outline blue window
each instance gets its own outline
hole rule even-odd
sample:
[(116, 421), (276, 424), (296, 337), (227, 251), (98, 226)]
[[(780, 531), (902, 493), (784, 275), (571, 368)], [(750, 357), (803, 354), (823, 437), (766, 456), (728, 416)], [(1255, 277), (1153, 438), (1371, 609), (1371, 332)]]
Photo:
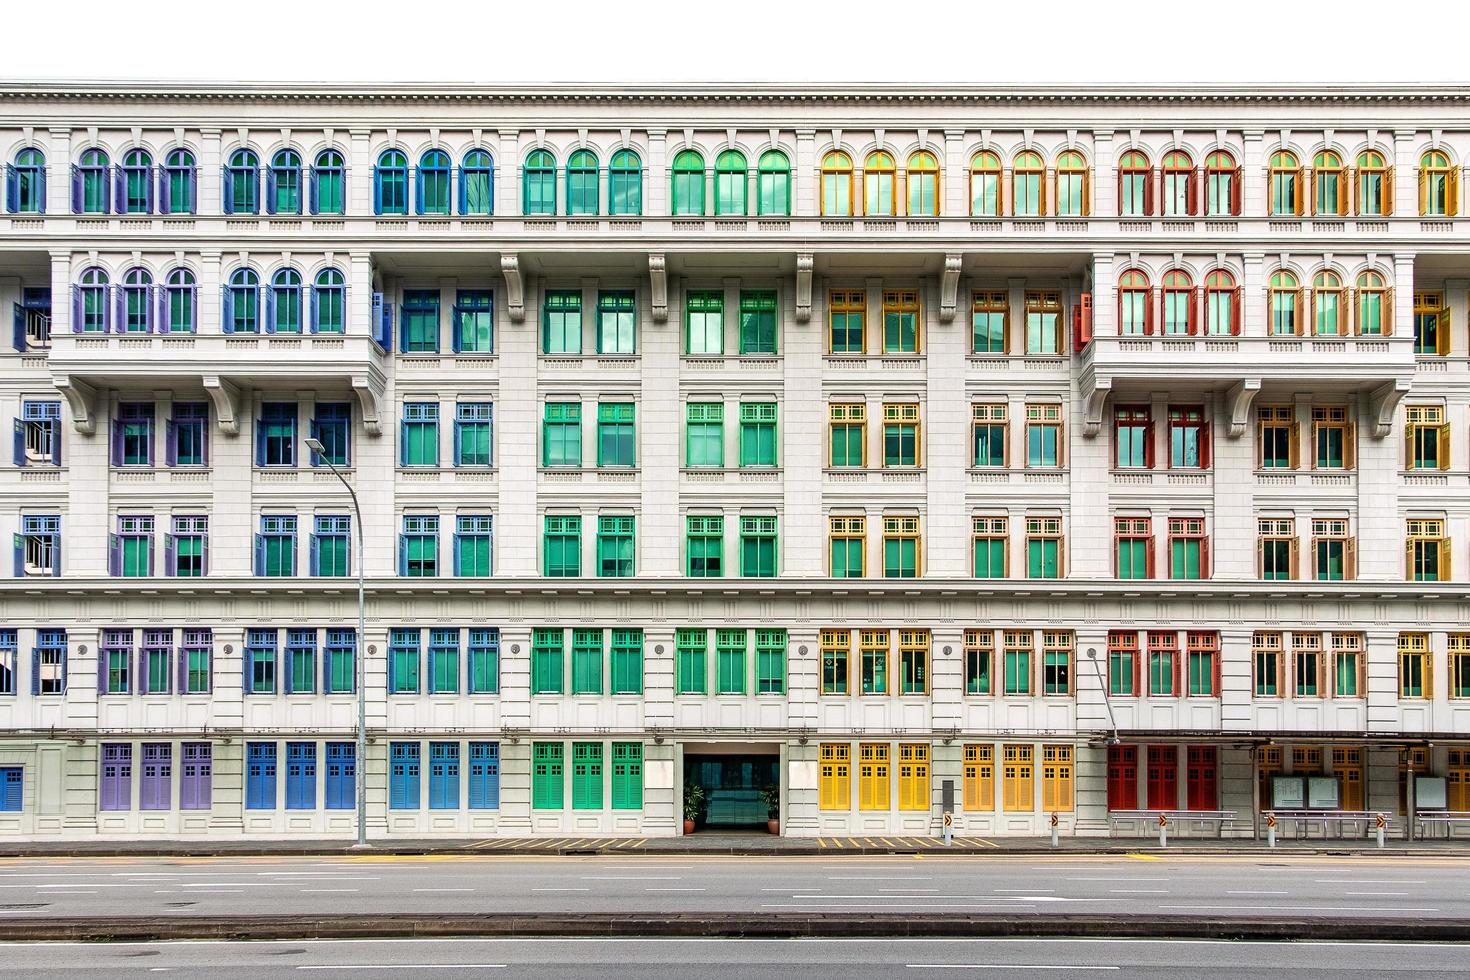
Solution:
[(389, 692), (395, 694), (415, 694), (419, 692), (420, 640), (420, 629), (393, 629), (390, 633), (388, 673)]
[(256, 423), (256, 466), (296, 466), (295, 443), (297, 423), (297, 407), (295, 403), (266, 402), (261, 405), (261, 414)]
[(277, 798), (277, 745), (273, 742), (248, 742), (247, 747), (246, 795), (246, 809), (275, 809)]
[(105, 151), (94, 148), (84, 151), (79, 158), (79, 163), (72, 168), (72, 211), (78, 214), (104, 214), (110, 211), (110, 160)]
[(460, 745), (454, 742), (430, 742), (429, 809), (458, 809), (460, 797), (459, 789), (460, 777)]
[(274, 273), (266, 299), (265, 329), (267, 333), (298, 334), (302, 333), (302, 283), (300, 273), (293, 268), (283, 268)]
[(436, 467), (439, 463), (439, 404), (430, 402), (406, 402), (403, 408), (403, 419), (401, 427), (400, 462), (402, 466), (423, 466)]
[(39, 401), (23, 400), (21, 408), (21, 417), (16, 420), (14, 431), (14, 464), (19, 467), (42, 465), (59, 465), (61, 461), (61, 428), (60, 424), (61, 406), (59, 401)]
[(225, 214), (259, 214), (259, 156), (251, 149), (238, 149), (232, 153), (224, 172), (223, 209)]
[(316, 403), (310, 427), (311, 435), (321, 442), (325, 451), (322, 455), (312, 450), (310, 460), (312, 466), (322, 465), (324, 460), (338, 466), (350, 466), (350, 433), (351, 411), (350, 403)]
[(329, 149), (319, 153), (313, 166), (310, 193), (310, 209), (312, 214), (345, 214), (345, 159), (339, 151)]
[(468, 629), (466, 656), (468, 688), (469, 694), (498, 694), (498, 671), (499, 631), (492, 629)]
[(497, 809), (499, 800), (499, 763), (498, 742), (469, 742), (468, 805), (470, 809)]
[(0, 629), (0, 696), (15, 695), (18, 691), (18, 631), (14, 629)]
[(302, 209), (302, 171), (300, 154), (290, 149), (282, 149), (275, 154), (267, 174), (266, 208), (269, 214), (300, 214)]
[(390, 768), (389, 805), (391, 809), (420, 809), (420, 770), (421, 748), (420, 743), (394, 742), (390, 744)]
[(287, 640), (285, 650), (285, 693), (290, 694), (315, 694), (316, 682), (316, 629), (287, 629)]
[(493, 404), (489, 402), (461, 402), (456, 404), (454, 449), (456, 466), (492, 466), (492, 436)]
[(261, 530), (255, 541), (255, 575), (265, 577), (289, 577), (295, 575), (295, 541), (298, 521), (294, 515), (261, 515)]
[(258, 274), (251, 268), (239, 268), (232, 273), (223, 294), (223, 308), (222, 331), (226, 333), (258, 333), (260, 328), (259, 306), (260, 282)]
[(450, 194), (451, 172), (449, 155), (442, 150), (432, 149), (423, 154), (418, 170), (416, 190), (416, 209), (418, 214), (437, 214), (448, 215), (450, 211)]
[(344, 577), (350, 574), (351, 544), (351, 515), (316, 515), (315, 527), (310, 546), (310, 575), (318, 577)]
[(323, 656), (323, 694), (354, 693), (356, 688), (355, 629), (328, 629), (326, 635)]
[(455, 628), (430, 629), (430, 638), (428, 652), (429, 694), (449, 694), (458, 693), (459, 685), (459, 630)]
[(494, 215), (494, 183), (493, 160), (490, 154), (482, 149), (472, 149), (465, 154), (459, 175), (459, 213), (463, 215)]
[(153, 169), (151, 155), (145, 149), (135, 148), (126, 153), (117, 173), (116, 205), (119, 214), (145, 214), (153, 212)]
[(286, 810), (316, 809), (317, 746), (314, 742), (287, 742)]
[(345, 333), (346, 312), (345, 307), (345, 278), (341, 272), (334, 268), (320, 270), (315, 279), (311, 303), (311, 330), (317, 333)]
[(7, 166), (7, 177), (6, 194), (7, 208), (10, 213), (44, 213), (46, 205), (46, 167), (44, 154), (39, 149), (28, 148), (18, 151), (13, 164)]
[(159, 331), (166, 333), (195, 333), (197, 328), (197, 287), (194, 272), (185, 268), (178, 268), (170, 271), (163, 289), (163, 298)]
[(546, 150), (539, 149), (528, 154), (523, 171), (523, 213), (527, 215), (556, 215), (556, 169), (554, 156)]
[(461, 577), (489, 577), (492, 573), (492, 543), (493, 517), (489, 515), (457, 515), (454, 545), (454, 575)]
[(21, 533), (16, 538), (14, 556), (14, 574), (18, 577), (59, 577), (61, 561), (60, 515), (22, 515), (21, 520)]
[(197, 209), (197, 169), (194, 154), (187, 149), (179, 148), (170, 151), (166, 157), (159, 183), (160, 199), (160, 212), (164, 214), (194, 214)]
[(67, 635), (65, 629), (38, 630), (36, 646), (33, 650), (31, 691), (33, 695), (62, 695), (66, 692), (67, 676)]
[(166, 425), (166, 458), (168, 466), (202, 466), (208, 464), (208, 404), (201, 402), (173, 402), (172, 417)]
[(406, 215), (408, 211), (408, 168), (407, 157), (399, 150), (387, 150), (380, 155), (374, 171), (374, 209), (376, 214), (391, 214)]
[(438, 545), (439, 519), (437, 515), (403, 515), (403, 532), (400, 538), (399, 557), (399, 574), (406, 577), (433, 577), (438, 575)]
[(452, 344), (455, 353), (493, 353), (493, 292), (489, 290), (458, 290), (453, 309)]
[(252, 629), (247, 632), (246, 643), (243, 653), (243, 683), (245, 694), (274, 694), (276, 690), (277, 634), (276, 629)]
[(0, 767), (0, 812), (21, 812), (23, 803), (23, 767), (13, 767)]
[(440, 298), (438, 290), (404, 290), (401, 311), (401, 350), (406, 353), (419, 352), (438, 352), (440, 347), (439, 332), (439, 318)]
[(91, 333), (108, 332), (111, 320), (110, 306), (108, 299), (110, 292), (109, 277), (105, 271), (94, 267), (84, 271), (73, 291), (73, 332)]
[(350, 742), (327, 742), (325, 748), (324, 804), (327, 810), (355, 809), (355, 745)]
[(21, 352), (31, 349), (45, 349), (50, 347), (52, 319), (51, 290), (49, 286), (39, 287), (22, 287), (20, 301), (13, 306), (12, 333), (12, 347)]

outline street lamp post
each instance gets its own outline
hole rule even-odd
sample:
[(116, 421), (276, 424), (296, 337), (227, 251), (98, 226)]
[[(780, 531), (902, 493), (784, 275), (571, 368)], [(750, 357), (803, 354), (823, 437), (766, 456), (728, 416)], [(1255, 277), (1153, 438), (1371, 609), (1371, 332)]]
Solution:
[(366, 831), (366, 784), (367, 764), (366, 733), (366, 682), (365, 589), (364, 580), (365, 556), (362, 514), (357, 496), (352, 486), (332, 462), (323, 443), (318, 438), (308, 438), (306, 444), (342, 483), (349, 495), (354, 513), (354, 526), (357, 549), (357, 594), (358, 622), (355, 658), (358, 713), (355, 755), (357, 833), (356, 850), (369, 848)]
[(1113, 745), (1120, 744), (1117, 727), (1111, 704), (1109, 689), (1098, 660), (1098, 650), (1094, 647), (1089, 647), (1086, 652), (1088, 658), (1091, 662), (1096, 676), (1097, 676), (1112, 732), (1112, 736), (1108, 744)]

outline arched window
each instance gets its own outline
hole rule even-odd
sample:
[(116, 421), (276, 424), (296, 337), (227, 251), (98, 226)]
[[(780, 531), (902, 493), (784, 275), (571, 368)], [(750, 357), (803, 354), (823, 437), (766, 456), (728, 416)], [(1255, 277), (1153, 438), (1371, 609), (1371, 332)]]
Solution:
[(243, 148), (234, 151), (225, 170), (224, 193), (224, 213), (229, 214), (255, 214), (259, 212), (258, 190), (259, 186), (259, 158), (253, 150)]
[(555, 159), (551, 153), (541, 148), (528, 154), (523, 171), (523, 213), (527, 215), (554, 215), (556, 211), (556, 192)]
[(989, 151), (980, 151), (973, 155), (970, 164), (970, 189), (971, 205), (970, 212), (971, 216), (994, 217), (1001, 215), (1000, 189), (1001, 185), (1001, 169), (1000, 160), (997, 154)]
[(1234, 216), (1241, 214), (1241, 182), (1239, 170), (1234, 157), (1228, 151), (1218, 150), (1208, 155), (1205, 165), (1205, 213), (1207, 217)]
[(1270, 276), (1268, 294), (1269, 334), (1275, 336), (1294, 335), (1300, 332), (1302, 325), (1302, 296), (1296, 276), (1288, 270), (1281, 270)]
[(1165, 154), (1162, 161), (1161, 178), (1161, 211), (1164, 217), (1190, 216), (1197, 213), (1197, 198), (1195, 176), (1192, 159), (1188, 153), (1181, 150), (1174, 150)]
[(1214, 270), (1206, 276), (1204, 290), (1205, 326), (1208, 335), (1231, 335), (1240, 333), (1240, 292), (1233, 275), (1225, 270)]
[(625, 148), (614, 153), (610, 159), (608, 181), (609, 215), (640, 215), (642, 181), (641, 158), (635, 150)]
[(164, 289), (162, 333), (194, 333), (196, 328), (196, 279), (192, 271), (186, 268), (176, 268), (169, 273)]
[(417, 174), (416, 195), (416, 210), (418, 214), (431, 214), (448, 215), (450, 211), (451, 172), (449, 155), (441, 149), (430, 149), (421, 156)]
[(83, 152), (73, 174), (73, 213), (93, 214), (108, 212), (110, 203), (109, 172), (109, 158), (105, 151), (93, 148)]
[(1138, 336), (1152, 333), (1152, 314), (1151, 293), (1148, 276), (1140, 270), (1134, 269), (1125, 272), (1118, 278), (1119, 334), (1123, 336)]
[(197, 209), (197, 169), (194, 155), (189, 149), (177, 148), (168, 153), (165, 159), (164, 170), (160, 184), (160, 212), (166, 214), (194, 214)]
[(874, 151), (868, 155), (864, 164), (863, 179), (865, 215), (874, 216), (891, 216), (895, 214), (895, 192), (896, 170), (894, 159), (889, 153), (882, 151)]
[(722, 152), (717, 156), (715, 170), (715, 215), (745, 215), (747, 211), (747, 162), (743, 154), (737, 150), (730, 149)]
[(18, 152), (7, 176), (7, 208), (10, 213), (45, 213), (46, 168), (44, 154), (39, 149), (25, 148)]
[(1367, 270), (1359, 275), (1356, 285), (1355, 317), (1357, 334), (1371, 336), (1392, 334), (1391, 294), (1386, 285), (1385, 277), (1377, 271)]
[(1273, 216), (1299, 215), (1303, 213), (1303, 196), (1301, 191), (1302, 175), (1298, 157), (1292, 151), (1280, 150), (1271, 156), (1268, 169), (1269, 213)]
[(822, 161), (820, 174), (821, 180), (821, 215), (839, 217), (852, 215), (853, 170), (850, 156), (841, 151), (833, 151), (826, 154)]
[(151, 329), (152, 274), (143, 268), (132, 268), (125, 274), (122, 285), (119, 312), (118, 332), (127, 333), (148, 333)]
[(1153, 214), (1153, 195), (1149, 159), (1141, 150), (1129, 150), (1121, 157), (1118, 169), (1118, 185), (1119, 215), (1125, 217), (1149, 216)]
[(1354, 205), (1356, 214), (1367, 216), (1385, 216), (1392, 213), (1392, 176), (1383, 153), (1371, 150), (1358, 154), (1354, 188)]
[(311, 306), (311, 330), (316, 333), (345, 333), (345, 276), (336, 268), (328, 268), (320, 271), (315, 278)]
[(151, 155), (146, 149), (134, 148), (124, 155), (118, 174), (117, 205), (119, 213), (130, 214), (142, 214), (151, 213), (153, 209), (153, 172)]
[(1345, 215), (1347, 211), (1347, 181), (1341, 155), (1333, 150), (1324, 150), (1315, 154), (1313, 162), (1313, 213), (1320, 215)]
[(86, 333), (106, 332), (109, 324), (108, 305), (109, 277), (103, 269), (93, 267), (84, 271), (75, 290), (73, 316), (73, 331)]
[(705, 180), (703, 159), (697, 151), (687, 149), (678, 153), (673, 160), (672, 173), (672, 215), (705, 215)]
[(251, 268), (244, 267), (233, 271), (224, 294), (222, 326), (225, 333), (259, 333), (259, 277)]
[(1313, 283), (1312, 298), (1313, 320), (1313, 334), (1317, 336), (1341, 336), (1347, 331), (1344, 316), (1344, 294), (1341, 277), (1333, 270), (1323, 270), (1316, 274)]
[(790, 166), (788, 157), (781, 150), (768, 150), (761, 155), (758, 165), (757, 186), (757, 213), (761, 215), (777, 215), (788, 216), (790, 212)]
[(1088, 169), (1085, 159), (1080, 152), (1069, 150), (1059, 154), (1056, 169), (1056, 214), (1060, 216), (1086, 216), (1090, 211)]
[(907, 211), (908, 215), (937, 216), (939, 212), (939, 168), (935, 154), (925, 151), (920, 151), (912, 154), (908, 160), (906, 169)]
[(1193, 280), (1184, 270), (1172, 270), (1164, 275), (1161, 282), (1162, 333), (1166, 335), (1196, 334)]
[(302, 210), (302, 175), (300, 153), (288, 148), (277, 151), (273, 157), (266, 176), (266, 206), (268, 214), (300, 214)]
[(1044, 176), (1045, 172), (1042, 159), (1039, 154), (1031, 151), (1024, 151), (1016, 156), (1013, 166), (1012, 181), (1012, 208), (1014, 216), (1039, 216), (1045, 214)]
[(374, 171), (374, 214), (391, 214), (406, 215), (408, 211), (408, 164), (406, 155), (398, 149), (389, 149), (381, 153)]
[(266, 333), (299, 334), (302, 330), (301, 275), (294, 268), (282, 268), (273, 275), (267, 302)]
[(588, 150), (582, 149), (572, 153), (568, 160), (566, 179), (567, 187), (567, 215), (597, 215), (599, 211), (599, 186), (598, 163), (596, 155)]
[(326, 149), (318, 154), (312, 170), (312, 176), (310, 208), (312, 214), (345, 214), (345, 161), (342, 153), (334, 149)]
[(489, 216), (494, 214), (494, 179), (493, 160), (491, 154), (483, 149), (472, 149), (465, 154), (460, 168), (459, 179), (458, 207), (460, 214)]
[(1457, 173), (1451, 165), (1448, 154), (1440, 150), (1430, 150), (1421, 156), (1419, 178), (1419, 199), (1421, 216), (1447, 216), (1457, 214), (1457, 192), (1458, 186)]

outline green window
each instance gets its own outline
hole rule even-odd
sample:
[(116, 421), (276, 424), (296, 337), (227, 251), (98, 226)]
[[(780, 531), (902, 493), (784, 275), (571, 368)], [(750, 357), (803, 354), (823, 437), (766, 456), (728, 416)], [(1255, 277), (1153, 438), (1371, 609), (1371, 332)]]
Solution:
[(454, 352), (479, 353), (493, 353), (493, 293), (489, 290), (458, 290), (453, 311), (453, 348)]
[(747, 215), (747, 174), (745, 157), (738, 150), (725, 150), (717, 156), (715, 168), (715, 215)]
[(861, 694), (887, 694), (887, 670), (889, 654), (889, 635), (886, 631), (862, 631), (860, 649)]
[(689, 403), (686, 407), (686, 465), (690, 467), (720, 467), (724, 464), (723, 441), (723, 404), (716, 402)]
[(1005, 688), (1003, 692), (1007, 695), (1028, 695), (1031, 689), (1031, 664), (1032, 652), (1028, 649), (1007, 649), (1004, 654)]
[(757, 629), (755, 633), (756, 677), (756, 693), (781, 695), (785, 693), (785, 660), (787, 645), (787, 636), (785, 630), (765, 630)]
[(641, 161), (637, 153), (628, 148), (614, 153), (610, 161), (608, 181), (610, 215), (641, 215), (641, 190), (642, 182)]
[(675, 156), (672, 168), (672, 214), (676, 216), (701, 216), (705, 214), (705, 178), (703, 157), (697, 152), (692, 150), (683, 150)]
[(1137, 650), (1130, 648), (1115, 648), (1109, 650), (1109, 666), (1108, 670), (1110, 694), (1128, 696), (1135, 694), (1134, 686), (1135, 682)]
[(415, 629), (395, 629), (391, 631), (388, 654), (389, 664), (389, 692), (395, 694), (418, 693), (420, 686), (419, 680), (420, 662), (420, 630)]
[(620, 291), (603, 291), (598, 293), (597, 322), (597, 353), (602, 354), (636, 354), (636, 320), (634, 292), (630, 290)]
[(742, 695), (746, 693), (747, 633), (745, 629), (718, 629), (716, 633), (716, 650), (717, 694), (738, 694)]
[(699, 516), (689, 515), (687, 519), (687, 574), (692, 577), (719, 577), (723, 575), (723, 516)]
[(438, 290), (404, 290), (401, 314), (402, 350), (407, 353), (418, 352), (437, 352), (439, 348), (439, 309), (440, 299)]
[(580, 577), (580, 545), (581, 517), (577, 515), (545, 515), (544, 556), (544, 575), (551, 577)]
[(1147, 562), (1148, 540), (1139, 538), (1120, 538), (1117, 542), (1117, 559), (1118, 579), (1145, 579), (1150, 577)]
[(977, 537), (974, 546), (974, 573), (976, 578), (1005, 578), (1006, 539), (998, 537)]
[(1149, 676), (1148, 684), (1150, 696), (1172, 696), (1174, 692), (1174, 662), (1177, 651), (1152, 649), (1154, 640), (1150, 639), (1150, 649), (1148, 655)]
[[(1190, 650), (1187, 655), (1189, 683), (1189, 695), (1194, 696), (1214, 696), (1214, 675), (1213, 652)], [(1339, 691), (1340, 696), (1345, 692)]]
[(895, 294), (885, 294), (883, 315), (884, 325), (884, 353), (916, 353), (918, 349), (918, 310), (916, 293), (902, 292)]
[(410, 402), (404, 404), (401, 431), (401, 465), (406, 466), (437, 466), (439, 462), (439, 404)]
[(531, 657), (530, 694), (561, 694), (563, 690), (563, 669), (564, 637), (561, 628), (538, 628), (533, 631)]
[(624, 694), (641, 694), (643, 690), (643, 630), (612, 630), (609, 661), (610, 671), (610, 693), (615, 695)]
[(471, 629), (468, 634), (467, 653), (469, 684), (469, 693), (474, 694), (485, 693), (494, 694), (499, 692), (498, 674), (499, 646), (499, 634), (497, 630), (489, 629)]
[(602, 577), (630, 577), (634, 575), (634, 548), (635, 518), (631, 515), (600, 515), (598, 519), (597, 542), (597, 576)]
[(582, 318), (581, 313), (582, 297), (580, 292), (569, 290), (547, 290), (543, 305), (542, 354), (580, 354), (582, 350)]
[(707, 690), (707, 668), (706, 664), (708, 637), (705, 629), (678, 629), (676, 636), (676, 694), (705, 694)]
[(758, 163), (757, 186), (757, 210), (760, 215), (790, 215), (790, 168), (788, 156), (777, 150), (770, 150), (762, 154)]
[(642, 774), (643, 760), (642, 744), (634, 742), (613, 742), (611, 748), (611, 807), (615, 810), (637, 810), (643, 807), (643, 778)]
[(437, 515), (403, 515), (403, 532), (400, 538), (399, 555), (399, 574), (406, 577), (436, 577), (439, 569), (438, 550), (439, 519)]
[(835, 403), (829, 405), (830, 463), (831, 467), (862, 467), (865, 461), (864, 444), (866, 428), (865, 424), (866, 408), (862, 403)]
[(1052, 537), (1035, 537), (1027, 540), (1027, 550), (1028, 578), (1059, 579), (1060, 538)]
[(569, 155), (566, 172), (566, 214), (571, 215), (596, 215), (599, 211), (599, 171), (597, 158), (591, 151), (579, 150)]
[(429, 668), (429, 693), (459, 693), (459, 630), (455, 628), (431, 630), (428, 652)]
[(455, 554), (454, 575), (462, 577), (486, 577), (492, 573), (492, 546), (493, 518), (489, 515), (456, 515)]
[(741, 549), (741, 575), (749, 577), (775, 577), (777, 568), (777, 518), (773, 516), (741, 516), (740, 521)]
[(548, 151), (539, 149), (528, 154), (523, 172), (523, 213), (529, 215), (554, 215), (556, 211), (556, 192), (555, 159)]
[(690, 291), (686, 298), (686, 353), (693, 355), (719, 355), (723, 353), (723, 294), (718, 291)]
[(1198, 538), (1175, 538), (1171, 543), (1171, 578), (1193, 580), (1201, 578), (1203, 541)]
[(742, 354), (775, 354), (777, 350), (777, 303), (775, 290), (742, 291), (740, 295), (740, 349)]
[(536, 742), (533, 746), (533, 784), (532, 809), (564, 809), (564, 743)]
[(579, 467), (581, 463), (581, 428), (580, 423), (581, 405), (574, 402), (547, 402), (544, 408), (543, 439), (543, 467), (564, 466)]
[(740, 406), (740, 467), (775, 466), (777, 462), (776, 429), (777, 405), (772, 402), (760, 402), (756, 403), (742, 402)]
[(600, 403), (598, 409), (598, 467), (633, 467), (635, 463), (635, 437), (634, 418), (635, 406), (630, 403)]
[(571, 695), (592, 694), (599, 695), (603, 693), (603, 631), (599, 629), (575, 629), (573, 633), (571, 660)]
[(454, 465), (459, 466), (489, 467), (492, 462), (492, 437), (493, 402), (458, 402), (456, 406), (454, 436)]
[(919, 538), (917, 518), (907, 517), (890, 518), (885, 516), (883, 542), (884, 576), (892, 578), (917, 578)]
[(919, 431), (919, 405), (885, 405), (883, 427), (884, 467), (912, 467), (918, 465)]

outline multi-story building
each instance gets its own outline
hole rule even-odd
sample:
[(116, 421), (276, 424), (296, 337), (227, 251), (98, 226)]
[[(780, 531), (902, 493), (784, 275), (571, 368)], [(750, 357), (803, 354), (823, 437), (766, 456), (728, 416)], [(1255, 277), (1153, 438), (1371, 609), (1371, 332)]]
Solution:
[[(13, 344), (0, 359), (0, 414), (14, 419), (14, 454), (0, 470), (0, 523), (15, 540), (0, 597), (0, 832), (27, 837), (350, 834), (357, 777), (365, 775), (372, 835), (677, 834), (685, 782), (706, 787), (709, 823), (765, 821), (759, 790), (775, 785), (784, 834), (933, 834), (948, 782), (960, 834), (1039, 834), (1055, 812), (1065, 833), (1107, 833), (1110, 809), (1234, 810), (1248, 829), (1282, 774), (1335, 776), (1341, 809), (1407, 809), (1411, 775), (1447, 779), (1447, 807), (1470, 811), (1470, 221), (1458, 197), (1470, 144), (1470, 90), (1437, 88), (1016, 90), (726, 86), (497, 88), (8, 83), (0, 87), (0, 145), (8, 176), (0, 234), (0, 301), (14, 308)], [(369, 753), (355, 753), (357, 655), (366, 655)], [(368, 576), (366, 635), (356, 629), (358, 561)], [(361, 497), (361, 526), (327, 462)]]

